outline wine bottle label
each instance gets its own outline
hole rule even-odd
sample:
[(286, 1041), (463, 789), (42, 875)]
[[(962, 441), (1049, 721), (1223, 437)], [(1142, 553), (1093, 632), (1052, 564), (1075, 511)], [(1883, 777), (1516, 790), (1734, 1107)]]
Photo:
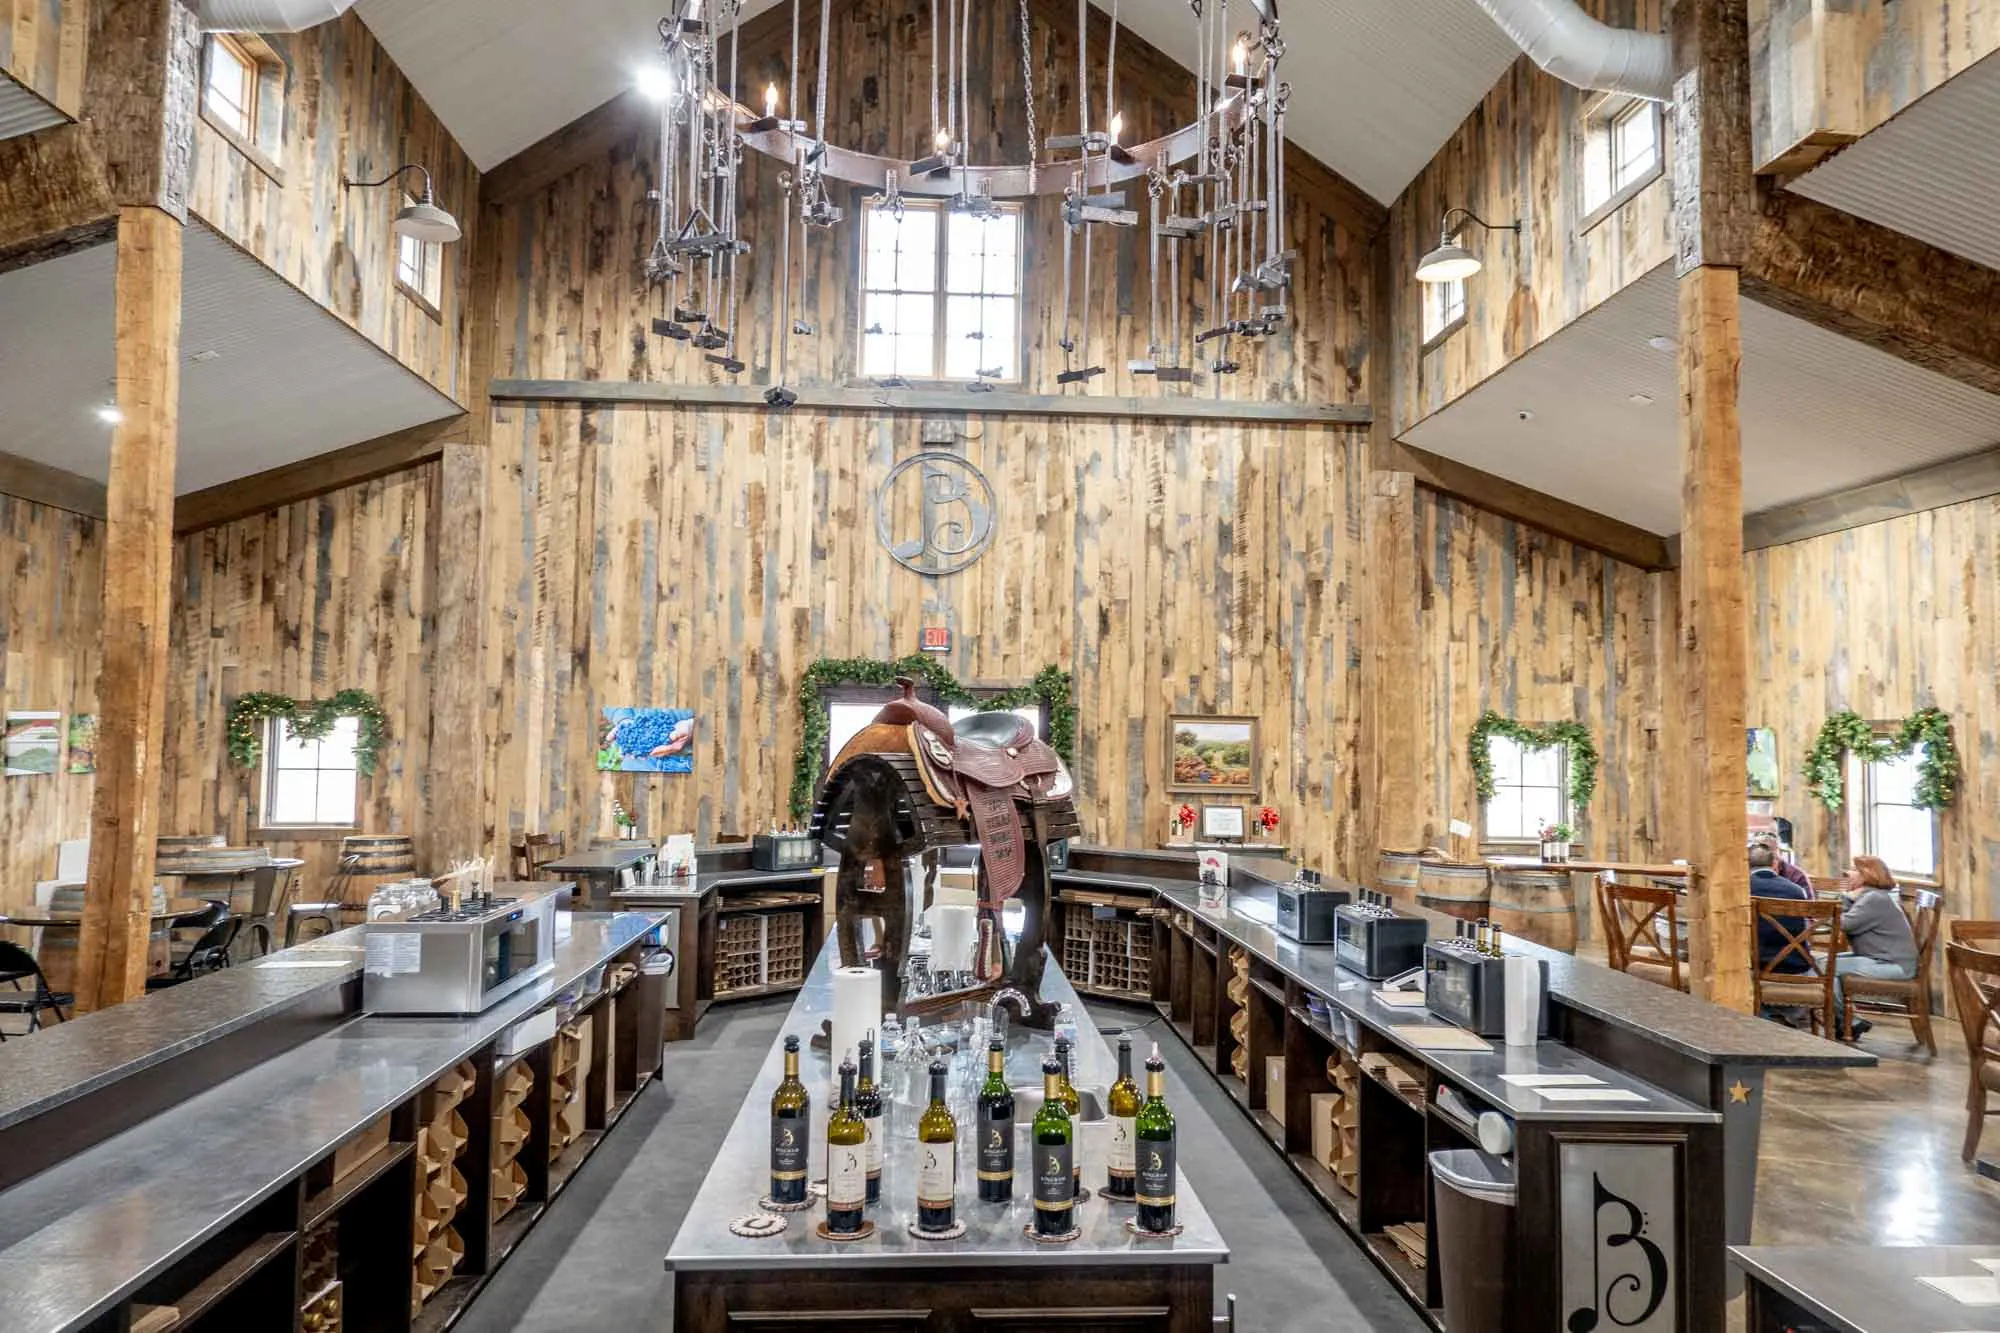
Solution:
[(829, 1208), (850, 1208), (863, 1206), (866, 1196), (865, 1149), (858, 1145), (831, 1145), (829, 1151), (827, 1200)]
[(879, 1176), (882, 1168), (883, 1158), (883, 1149), (881, 1135), (881, 1117), (864, 1117), (863, 1123), (866, 1129), (865, 1156), (865, 1167), (868, 1176)]
[(1110, 1177), (1130, 1180), (1136, 1172), (1135, 1140), (1135, 1117), (1112, 1116), (1111, 1140), (1108, 1157), (1107, 1168)]
[(941, 1208), (953, 1206), (955, 1194), (955, 1168), (956, 1162), (955, 1143), (919, 1143), (919, 1164), (917, 1194), (919, 1207)]
[(989, 1115), (983, 1107), (979, 1114), (977, 1165), (979, 1180), (1011, 1180), (1013, 1176), (1013, 1120), (1011, 1115), (999, 1116)]
[(771, 1129), (771, 1174), (773, 1178), (785, 1180), (804, 1179), (807, 1173), (807, 1143), (806, 1122), (804, 1118), (793, 1119), (773, 1115)]
[(1159, 1207), (1175, 1204), (1176, 1172), (1176, 1143), (1172, 1140), (1144, 1140), (1137, 1143), (1137, 1202), (1143, 1205)]
[(1072, 1144), (1035, 1144), (1034, 1149), (1033, 1195), (1035, 1208), (1042, 1210), (1064, 1210), (1075, 1206), (1075, 1189)]

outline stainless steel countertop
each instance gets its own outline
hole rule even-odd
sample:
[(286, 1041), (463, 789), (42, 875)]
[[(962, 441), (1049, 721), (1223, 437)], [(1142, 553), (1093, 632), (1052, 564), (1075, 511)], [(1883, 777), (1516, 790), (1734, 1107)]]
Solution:
[[(779, 1238), (741, 1239), (727, 1230), (731, 1219), (758, 1211), (756, 1200), (768, 1191), (770, 1098), (782, 1075), (782, 1039), (787, 1033), (802, 1038), (801, 1075), (813, 1097), (814, 1177), (824, 1176), (824, 1129), (831, 1064), (828, 1054), (810, 1049), (810, 1038), (831, 1014), (832, 941), (820, 954), (665, 1258), (668, 1270), (1021, 1265), (1213, 1264), (1227, 1262), (1228, 1247), (1194, 1191), (1182, 1161), (1176, 1217), (1184, 1232), (1171, 1240), (1141, 1240), (1123, 1229), (1132, 1207), (1112, 1205), (1096, 1194), (1080, 1206), (1080, 1239), (1061, 1245), (1040, 1245), (1022, 1234), (1032, 1212), (1026, 1174), (1017, 1177), (1014, 1200), (1004, 1205), (979, 1202), (970, 1151), (970, 1106), (953, 1105), (960, 1122), (957, 1217), (968, 1226), (965, 1237), (944, 1243), (919, 1240), (907, 1231), (914, 1214), (915, 1146), (912, 1115), (891, 1120), (886, 1134), (881, 1204), (869, 1212), (877, 1231), (865, 1241), (822, 1241), (812, 1231), (825, 1214), (822, 1206), (787, 1215), (791, 1225)], [(1077, 1084), (1082, 1089), (1106, 1090), (1115, 1076), (1115, 1057), (1052, 958), (1043, 985), (1044, 998), (1069, 1004), (1078, 1017)], [(1009, 1024), (1007, 1061), (1009, 1084), (1041, 1086), (1040, 1062), (1051, 1049), (1051, 1035)], [(1084, 1184), (1095, 1192), (1105, 1178), (1102, 1139), (1086, 1124), (1081, 1160)], [(1026, 1120), (1017, 1117), (1016, 1162), (1025, 1161)], [(1135, 1069), (1146, 1053), (1140, 1046), (1135, 1054)]]
[(1729, 1247), (1734, 1264), (1767, 1287), (1782, 1294), (1841, 1333), (1937, 1333), (1941, 1330), (1991, 1328), (1996, 1322), (1986, 1307), (1965, 1304), (1917, 1280), (1927, 1276), (1991, 1278), (1993, 1273), (1977, 1261), (2000, 1263), (2000, 1247), (1985, 1245), (1942, 1246)]
[[(0, 1322), (12, 1333), (64, 1333), (97, 1317), (263, 1200), (354, 1133), (630, 944), (664, 918), (658, 912), (574, 913), (572, 937), (557, 945), (554, 971), (478, 1016), (465, 1018), (358, 1017), (121, 1133), (0, 1194)], [(41, 1034), (19, 1043), (23, 1049), (39, 1044)]]

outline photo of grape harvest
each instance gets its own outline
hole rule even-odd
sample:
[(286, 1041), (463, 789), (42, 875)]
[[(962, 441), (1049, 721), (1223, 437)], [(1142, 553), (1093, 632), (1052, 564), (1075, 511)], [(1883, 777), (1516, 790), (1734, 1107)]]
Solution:
[(673, 773), (685, 774), (693, 772), (694, 714), (688, 709), (606, 707), (598, 747), (598, 768), (602, 771)]
[(1253, 791), (1255, 787), (1254, 722), (1248, 720), (1204, 721), (1176, 717), (1173, 721), (1172, 786), (1213, 790)]

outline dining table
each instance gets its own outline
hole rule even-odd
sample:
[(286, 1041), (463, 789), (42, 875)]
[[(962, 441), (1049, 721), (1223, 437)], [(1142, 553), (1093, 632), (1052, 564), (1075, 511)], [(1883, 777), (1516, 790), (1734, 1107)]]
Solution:
[[(38, 944), (30, 940), (17, 940), (34, 953), (51, 992), (73, 991), (82, 916), (74, 914), (56, 914), (44, 909), (31, 909), (18, 912), (0, 913), (0, 928), (42, 932)], [(208, 897), (182, 896), (168, 900), (162, 908), (149, 912), (151, 941), (149, 969), (153, 973), (165, 972), (170, 965), (169, 936), (173, 920), (209, 909), (217, 899)]]
[(624, 873), (659, 855), (659, 847), (644, 844), (601, 846), (570, 854), (539, 866), (539, 874), (575, 879), (579, 884), (581, 902), (577, 906), (591, 910), (607, 910), (614, 890), (619, 886)]

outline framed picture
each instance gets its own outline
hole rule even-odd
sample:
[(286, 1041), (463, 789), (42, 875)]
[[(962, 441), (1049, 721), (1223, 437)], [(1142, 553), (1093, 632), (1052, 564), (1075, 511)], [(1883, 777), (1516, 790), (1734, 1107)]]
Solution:
[(1753, 798), (1772, 799), (1779, 795), (1779, 776), (1775, 731), (1769, 728), (1753, 727), (1747, 729), (1747, 795)]
[(1168, 737), (1168, 792), (1255, 795), (1260, 767), (1256, 718), (1250, 717), (1171, 715)]
[(695, 715), (688, 709), (618, 707), (604, 707), (598, 742), (598, 768), (602, 771), (692, 773)]
[(1239, 805), (1205, 805), (1201, 808), (1200, 831), (1202, 838), (1212, 840), (1229, 839), (1242, 840), (1246, 833), (1246, 808)]

